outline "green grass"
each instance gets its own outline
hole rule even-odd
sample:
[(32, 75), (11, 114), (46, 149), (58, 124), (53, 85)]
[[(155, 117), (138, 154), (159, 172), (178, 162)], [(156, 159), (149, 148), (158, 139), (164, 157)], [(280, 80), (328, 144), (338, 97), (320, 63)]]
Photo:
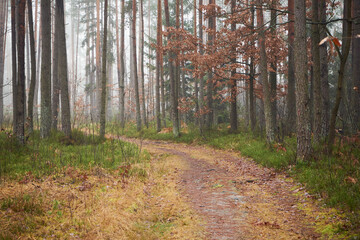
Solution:
[[(88, 136), (78, 130), (72, 131), (72, 137), (68, 138), (59, 132), (53, 132), (50, 138), (46, 139), (40, 139), (39, 132), (35, 132), (28, 140), (27, 144), (24, 146), (19, 145), (15, 138), (4, 132), (0, 132), (0, 182), (3, 177), (19, 179), (27, 176), (31, 177), (40, 178), (44, 175), (55, 174), (61, 172), (64, 168), (71, 167), (82, 169), (89, 169), (95, 167), (99, 167), (112, 170), (121, 166), (133, 164), (147, 158), (140, 156), (139, 148), (136, 145), (118, 140), (112, 139), (104, 141), (96, 136)], [(141, 172), (141, 169), (133, 169), (130, 171)]]
[(189, 133), (182, 133), (179, 138), (174, 138), (172, 133), (157, 133), (154, 128), (144, 129), (137, 133), (135, 125), (129, 125), (119, 133), (129, 137), (145, 138), (156, 140), (162, 140), (192, 144), (208, 145), (220, 149), (228, 149), (240, 151), (242, 155), (250, 157), (260, 164), (278, 171), (284, 171), (291, 175), (298, 181), (304, 184), (311, 193), (323, 199), (328, 206), (335, 207), (350, 213), (351, 223), (346, 227), (354, 229), (360, 226), (360, 166), (359, 162), (360, 156), (360, 146), (353, 143), (348, 143), (344, 142), (336, 146), (333, 157), (329, 158), (318, 150), (314, 154), (314, 159), (309, 162), (296, 162), (296, 138), (285, 138), (283, 143), (268, 147), (264, 138), (257, 137), (247, 132), (243, 132), (235, 134), (230, 134), (226, 128), (216, 130), (212, 130), (200, 135), (199, 131), (194, 128), (189, 128)]

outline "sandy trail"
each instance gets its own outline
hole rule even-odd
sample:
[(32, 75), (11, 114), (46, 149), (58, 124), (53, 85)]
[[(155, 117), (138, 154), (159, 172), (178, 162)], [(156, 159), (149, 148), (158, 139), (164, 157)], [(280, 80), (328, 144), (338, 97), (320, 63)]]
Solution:
[(217, 150), (207, 147), (166, 142), (145, 140), (141, 144), (139, 140), (122, 138), (122, 140), (134, 142), (153, 154), (167, 154), (175, 156), (186, 167), (182, 170), (174, 169), (179, 172), (181, 181), (177, 182), (179, 190), (190, 205), (204, 220), (207, 239), (316, 239), (320, 236), (314, 232), (315, 219), (299, 209), (299, 205), (312, 206), (312, 200), (308, 199), (299, 193), (299, 187), (288, 177), (259, 166), (249, 159), (240, 156), (239, 153)]

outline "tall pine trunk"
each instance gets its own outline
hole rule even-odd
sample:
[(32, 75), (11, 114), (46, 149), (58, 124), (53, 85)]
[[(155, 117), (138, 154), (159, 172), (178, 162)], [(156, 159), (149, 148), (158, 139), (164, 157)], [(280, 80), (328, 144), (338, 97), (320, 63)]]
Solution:
[[(206, 116), (206, 128), (209, 129), (212, 127), (214, 118), (213, 99), (213, 70), (212, 68), (208, 70), (207, 89), (207, 93), (206, 97), (207, 103), (207, 108), (208, 112)], [(208, 27), (210, 32), (208, 34), (207, 44), (208, 44), (211, 51), (209, 54), (213, 54), (212, 48), (213, 48), (214, 37), (215, 33), (215, 12), (214, 0), (209, 0), (210, 9), (211, 9), (210, 15), (212, 15), (208, 17)]]
[(353, 18), (355, 19), (353, 27), (353, 32), (352, 57), (352, 72), (353, 82), (352, 101), (352, 105), (353, 103), (352, 109), (354, 112), (354, 121), (355, 125), (353, 131), (356, 132), (360, 130), (360, 109), (358, 105), (360, 102), (360, 46), (360, 38), (355, 36), (360, 36), (360, 1), (354, 0), (353, 3)]
[(51, 98), (48, 96), (51, 96), (51, 2), (47, 0), (41, 0), (41, 14), (42, 36), (42, 46), (41, 69), (41, 122), (40, 127), (41, 137), (45, 138), (50, 136), (51, 126)]
[(35, 40), (35, 36), (33, 28), (33, 19), (32, 6), (32, 2), (31, 0), (27, 0), (28, 12), (29, 31), (30, 37), (30, 42), (31, 62), (31, 79), (29, 92), (28, 103), (28, 112), (29, 130), (30, 134), (33, 130), (33, 115), (35, 91), (36, 79), (36, 59)]
[(17, 43), (18, 65), (18, 70), (16, 100), (17, 103), (16, 114), (17, 123), (16, 128), (16, 135), (18, 140), (21, 144), (25, 144), (25, 104), (26, 100), (25, 91), (25, 20), (26, 0), (21, 0), (17, 2)]
[(313, 71), (313, 108), (314, 120), (313, 125), (314, 143), (319, 143), (321, 135), (322, 117), (322, 107), (321, 86), (321, 76), (320, 55), (320, 51), (319, 47), (320, 37), (319, 24), (313, 24), (319, 22), (319, 0), (312, 0), (312, 39), (311, 37), (312, 45)]
[(97, 18), (96, 27), (96, 77), (96, 89), (95, 93), (96, 105), (96, 109), (95, 113), (96, 117), (95, 117), (97, 122), (98, 122), (100, 118), (101, 104), (101, 96), (100, 98), (101, 92), (101, 55), (100, 44), (101, 38), (100, 33), (101, 35), (100, 24), (101, 21), (100, 16), (100, 0), (96, 0), (96, 20)]
[(311, 146), (311, 134), (310, 111), (310, 102), (308, 88), (308, 75), (306, 38), (306, 5), (305, 0), (295, 0), (295, 23), (294, 27), (295, 31), (294, 47), (295, 61), (296, 96), (297, 122), (297, 160), (308, 160), (310, 157), (312, 149)]
[[(230, 86), (231, 95), (231, 99), (230, 124), (230, 131), (232, 132), (236, 132), (237, 130), (237, 84), (235, 76), (236, 76), (236, 68), (232, 67), (231, 71)], [(237, 56), (235, 43), (233, 43), (231, 55), (231, 60), (232, 64), (236, 65), (236, 56)], [(236, 10), (236, 0), (231, 0), (231, 11), (232, 15), (234, 15)], [(231, 31), (234, 32), (236, 31), (236, 22), (232, 20), (231, 27)]]
[[(271, 112), (271, 125), (274, 129), (274, 132), (276, 135), (277, 131), (277, 63), (277, 56), (275, 55), (272, 60), (270, 64), (269, 83), (270, 81), (270, 90)], [(277, 35), (277, 30), (276, 32), (277, 24), (277, 10), (278, 0), (272, 0), (271, 5), (271, 15), (270, 26), (270, 30), (272, 37), (272, 39), (276, 39)]]
[(57, 9), (58, 6), (55, 3), (55, 21), (53, 45), (53, 69), (52, 76), (53, 80), (52, 89), (52, 129), (58, 130), (57, 129), (58, 122), (59, 108), (60, 89), (59, 76), (58, 68), (59, 66), (59, 54), (60, 50), (59, 45), (59, 28), (58, 26), (62, 23), (59, 23), (60, 17), (58, 16), (59, 12)]
[(144, 124), (148, 129), (148, 124), (146, 112), (146, 105), (145, 100), (146, 102), (145, 89), (144, 69), (144, 21), (143, 4), (143, 0), (140, 0), (140, 19), (139, 42), (140, 46), (139, 47), (139, 72), (141, 87), (141, 95), (142, 115), (142, 119)]
[(58, 51), (58, 68), (61, 97), (61, 116), (62, 130), (66, 136), (71, 137), (71, 125), (70, 104), (68, 84), (68, 75), (67, 54), (66, 37), (65, 30), (64, 7), (64, 0), (56, 0), (56, 11), (57, 11), (56, 15), (58, 19), (56, 20), (58, 31), (58, 44), (60, 51)]
[[(329, 92), (328, 69), (328, 63), (327, 44), (320, 45), (320, 69), (321, 87), (322, 109), (322, 116), (321, 137), (324, 138), (328, 137), (329, 127), (330, 107)], [(319, 0), (319, 16), (320, 20), (323, 24), (327, 21), (326, 12), (326, 0)], [(324, 27), (320, 27), (320, 39), (323, 39), (328, 35)]]
[(267, 142), (269, 144), (273, 143), (275, 139), (274, 131), (275, 127), (272, 120), (271, 101), (271, 92), (270, 85), (268, 79), (267, 62), (267, 58), (265, 42), (265, 30), (263, 26), (264, 25), (262, 5), (262, 0), (257, 0), (257, 24), (259, 31), (259, 36), (260, 58), (260, 79), (262, 84), (264, 99), (265, 122)]
[(100, 137), (103, 138), (105, 137), (106, 117), (106, 89), (107, 89), (106, 85), (107, 81), (106, 77), (107, 77), (106, 73), (107, 73), (106, 69), (107, 65), (107, 27), (108, 17), (108, 0), (105, 0), (104, 13), (104, 28), (103, 45), (102, 54), (103, 52), (102, 59), (102, 69), (101, 90), (101, 99), (100, 120)]
[(124, 62), (125, 36), (125, 0), (122, 0), (121, 5), (121, 23), (120, 44), (120, 53), (118, 61), (120, 61), (120, 65), (119, 86), (119, 90), (120, 120), (120, 124), (123, 129), (125, 126), (125, 66)]
[[(170, 73), (170, 88), (171, 92), (170, 94), (172, 122), (173, 122), (173, 133), (175, 137), (178, 137), (180, 133), (179, 124), (178, 112), (177, 105), (177, 96), (176, 85), (177, 85), (176, 81), (175, 68), (174, 64), (175, 54), (170, 50), (168, 54), (169, 67)], [(164, 0), (164, 4), (165, 16), (167, 31), (169, 31), (170, 23), (170, 16), (169, 11), (168, 0)], [(171, 38), (171, 34), (167, 34), (168, 42), (169, 42)]]
[(137, 67), (136, 45), (136, 0), (132, 0), (132, 34), (133, 40), (132, 38), (133, 48), (133, 53), (132, 51), (133, 59), (133, 72), (134, 80), (135, 92), (136, 112), (136, 117), (137, 131), (141, 131), (141, 117), (140, 106), (139, 89), (139, 85)]
[(7, 15), (8, 11), (7, 10), (7, 5), (8, 1), (1, 1), (0, 6), (0, 127), (2, 127), (4, 115), (3, 93), (4, 73), (5, 60), (4, 53), (5, 48), (6, 44), (6, 39), (5, 34), (6, 36)]
[(351, 14), (352, 4), (352, 0), (344, 0), (344, 9), (343, 32), (343, 40), (342, 49), (338, 51), (340, 59), (340, 67), (338, 77), (336, 92), (336, 97), (334, 106), (331, 112), (329, 131), (328, 146), (328, 152), (331, 153), (333, 145), (335, 141), (335, 133), (336, 121), (343, 93), (344, 78), (344, 74), (346, 66), (347, 58), (348, 58), (351, 46), (352, 26)]
[(161, 132), (161, 123), (160, 102), (160, 77), (161, 71), (160, 67), (161, 61), (161, 53), (160, 53), (162, 45), (162, 17), (161, 10), (162, 12), (161, 5), (161, 0), (158, 0), (157, 13), (157, 41), (156, 62), (156, 81), (155, 85), (156, 105), (156, 126), (157, 132)]
[[(256, 123), (256, 100), (254, 92), (255, 76), (255, 69), (254, 56), (250, 55), (250, 65), (249, 70), (250, 74), (249, 79), (249, 103), (250, 119), (251, 131), (253, 132), (255, 131)], [(251, 15), (251, 29), (254, 30), (255, 26), (255, 9), (253, 4), (252, 3), (250, 7)], [(252, 44), (254, 44), (253, 41)]]
[(12, 93), (13, 107), (13, 130), (14, 134), (16, 134), (17, 128), (17, 113), (16, 115), (17, 107), (17, 100), (16, 96), (17, 90), (17, 58), (16, 53), (17, 55), (16, 45), (17, 39), (16, 34), (17, 36), (16, 25), (16, 0), (11, 0), (11, 26), (12, 46)]
[(288, 40), (289, 38), (288, 45), (288, 74), (287, 78), (288, 82), (288, 90), (286, 100), (286, 119), (287, 117), (286, 130), (287, 134), (295, 133), (296, 127), (296, 105), (295, 84), (296, 80), (295, 79), (294, 47), (294, 36), (295, 32), (294, 25), (294, 7), (295, 9), (294, 0), (288, 0), (288, 16), (289, 20), (288, 27)]
[[(204, 109), (204, 79), (202, 75), (199, 78), (199, 110), (200, 108), (199, 117), (199, 125), (200, 131), (202, 134), (204, 127), (204, 116), (202, 113), (202, 112)], [(203, 7), (203, 0), (199, 0), (199, 9), (200, 7), (199, 14), (199, 18), (198, 16), (199, 22), (199, 41), (200, 39), (199, 45), (199, 49), (200, 55), (203, 55), (204, 54), (203, 45), (203, 16), (201, 8)]]

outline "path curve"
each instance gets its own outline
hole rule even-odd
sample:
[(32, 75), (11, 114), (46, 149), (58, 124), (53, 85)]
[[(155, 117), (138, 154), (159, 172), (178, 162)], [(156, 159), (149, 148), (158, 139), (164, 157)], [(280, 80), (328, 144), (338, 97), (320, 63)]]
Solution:
[(134, 142), (153, 154), (167, 154), (174, 155), (188, 167), (180, 173), (180, 180), (177, 184), (180, 192), (182, 192), (191, 206), (204, 219), (207, 239), (317, 239), (321, 236), (314, 231), (315, 219), (298, 208), (299, 204), (309, 205), (313, 204), (299, 194), (295, 194), (302, 190), (287, 176), (276, 173), (272, 170), (259, 166), (249, 159), (241, 156), (235, 152), (219, 150), (203, 146), (193, 146), (169, 142), (131, 139), (121, 137), (124, 141)]

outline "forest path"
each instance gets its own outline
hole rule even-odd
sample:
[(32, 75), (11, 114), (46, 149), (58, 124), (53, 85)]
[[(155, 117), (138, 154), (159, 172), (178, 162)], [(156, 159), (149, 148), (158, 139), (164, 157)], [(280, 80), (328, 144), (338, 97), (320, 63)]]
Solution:
[(236, 152), (217, 150), (209, 147), (188, 145), (168, 142), (122, 138), (122, 140), (136, 143), (153, 155), (166, 155), (177, 158), (184, 167), (180, 169), (173, 169), (174, 173), (179, 174), (177, 185), (180, 193), (189, 204), (204, 221), (206, 233), (206, 239), (316, 239), (320, 237), (314, 230), (316, 221), (313, 214), (308, 214), (304, 211), (298, 209), (311, 209), (316, 208), (311, 199), (307, 198), (301, 187), (297, 185), (288, 177), (257, 165), (252, 160), (242, 157)]

